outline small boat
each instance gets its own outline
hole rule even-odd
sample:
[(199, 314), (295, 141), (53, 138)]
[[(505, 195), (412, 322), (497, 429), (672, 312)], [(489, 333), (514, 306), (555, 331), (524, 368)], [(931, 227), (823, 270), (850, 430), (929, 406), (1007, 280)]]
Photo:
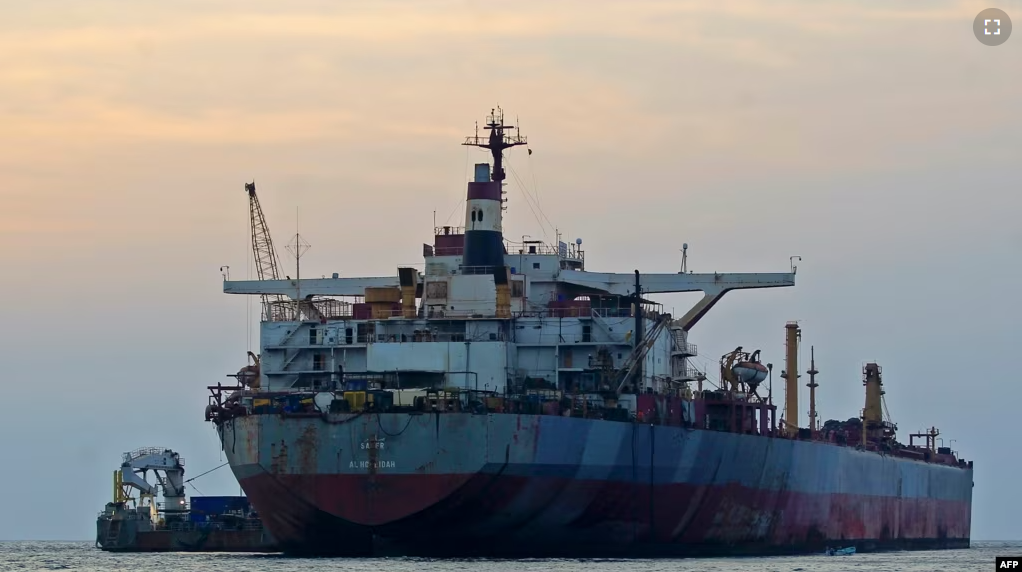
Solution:
[(827, 548), (825, 554), (829, 556), (834, 556), (851, 555), (855, 554), (856, 550), (854, 546), (839, 549)]

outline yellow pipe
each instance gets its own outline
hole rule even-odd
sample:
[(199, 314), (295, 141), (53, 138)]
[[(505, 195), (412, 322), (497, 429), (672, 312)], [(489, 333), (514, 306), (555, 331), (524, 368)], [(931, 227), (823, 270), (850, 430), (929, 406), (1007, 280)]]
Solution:
[(511, 316), (510, 306), (511, 296), (511, 279), (508, 267), (504, 267), (500, 272), (502, 273), (502, 279), (497, 281), (496, 288), (496, 297), (495, 316), (499, 319), (509, 319)]
[(863, 412), (863, 426), (869, 439), (879, 439), (882, 434), (882, 386), (881, 367), (875, 363), (867, 363), (863, 370), (863, 383), (866, 387), (865, 404)]
[(123, 487), (123, 477), (120, 470), (114, 470), (114, 503), (126, 502), (126, 498)]
[(400, 296), (402, 307), (402, 317), (406, 319), (414, 319), (416, 316), (416, 296), (418, 281), (418, 273), (414, 268), (398, 268), (400, 291)]
[(786, 333), (786, 370), (782, 375), (785, 379), (785, 404), (784, 419), (786, 431), (790, 434), (798, 433), (798, 380), (799, 376), (798, 369), (798, 348), (801, 332), (797, 322), (789, 322), (785, 325)]
[(402, 314), (404, 319), (414, 319), (416, 316), (416, 298), (415, 296), (416, 286), (404, 286), (401, 288), (402, 294), (401, 300), (402, 302)]

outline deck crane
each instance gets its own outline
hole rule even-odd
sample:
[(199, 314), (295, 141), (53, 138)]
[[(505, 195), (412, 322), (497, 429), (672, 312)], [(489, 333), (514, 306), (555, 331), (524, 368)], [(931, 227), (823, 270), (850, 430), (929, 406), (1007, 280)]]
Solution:
[[(257, 194), (254, 181), (245, 185), (245, 189), (249, 197), (252, 249), (259, 280), (281, 280), (279, 262)], [(298, 307), (283, 295), (271, 295), (263, 294), (262, 298), (263, 318), (274, 321), (295, 320), (302, 319), (304, 313), (305, 319), (320, 320), (322, 315), (312, 301), (303, 300), (299, 302)]]
[[(252, 250), (256, 267), (258, 280), (279, 280), (280, 276), (278, 259), (256, 191), (255, 182), (245, 184), (245, 189), (249, 197)], [(263, 295), (262, 299), (263, 319), (272, 320), (282, 320), (291, 318), (293, 314), (292, 306), (284, 295)]]
[[(187, 512), (184, 476), (184, 460), (175, 452), (169, 449), (154, 447), (147, 447), (123, 454), (121, 468), (114, 472), (114, 504), (122, 504), (132, 501), (140, 503), (147, 498), (152, 518), (156, 518), (157, 508), (155, 502), (156, 495), (162, 490), (164, 502), (164, 512), (170, 514)], [(151, 483), (146, 480), (147, 471), (153, 471), (158, 483)], [(137, 500), (129, 493), (132, 487), (140, 492)]]

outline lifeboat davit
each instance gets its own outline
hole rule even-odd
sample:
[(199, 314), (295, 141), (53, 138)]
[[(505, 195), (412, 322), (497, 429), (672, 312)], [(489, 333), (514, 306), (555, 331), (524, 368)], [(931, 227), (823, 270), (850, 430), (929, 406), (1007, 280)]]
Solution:
[(259, 357), (249, 351), (248, 356), (254, 363), (247, 365), (240, 369), (236, 377), (241, 385), (255, 389), (259, 388), (260, 384), (260, 364)]
[(768, 376), (768, 368), (759, 362), (744, 361), (734, 365), (731, 370), (738, 382), (754, 387), (761, 383)]
[(259, 387), (260, 375), (259, 365), (248, 365), (239, 370), (237, 377), (238, 381), (244, 386), (255, 389)]

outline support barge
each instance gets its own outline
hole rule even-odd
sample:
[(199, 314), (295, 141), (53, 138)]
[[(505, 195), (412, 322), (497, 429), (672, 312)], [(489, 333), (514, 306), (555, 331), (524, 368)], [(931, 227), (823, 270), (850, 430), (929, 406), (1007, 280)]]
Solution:
[[(245, 496), (212, 497), (202, 496), (187, 498), (185, 494), (184, 459), (171, 449), (148, 447), (124, 454), (121, 468), (114, 472), (114, 498), (97, 517), (96, 547), (112, 552), (279, 552), (276, 544)], [(148, 483), (146, 475), (150, 470), (156, 475), (157, 483)], [(156, 502), (162, 488), (163, 502)]]

